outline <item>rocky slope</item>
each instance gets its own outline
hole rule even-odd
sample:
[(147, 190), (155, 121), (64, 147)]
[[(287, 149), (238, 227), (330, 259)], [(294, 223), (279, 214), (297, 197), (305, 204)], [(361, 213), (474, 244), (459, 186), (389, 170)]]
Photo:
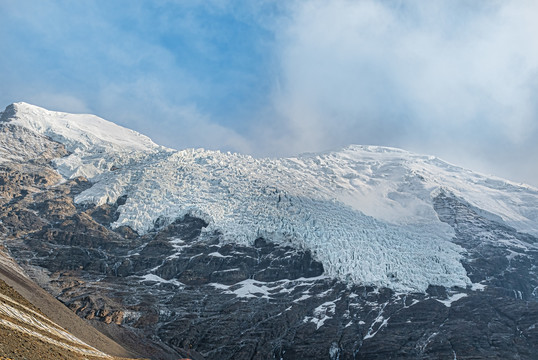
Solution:
[(40, 288), (30, 279), (24, 275), (24, 271), (5, 253), (5, 249), (0, 249), (0, 356), (16, 359), (121, 359), (110, 355), (123, 356), (133, 356), (134, 354), (128, 351), (87, 324), (65, 308), (62, 304)]
[(172, 359), (183, 355), (195, 359), (378, 359), (395, 358), (424, 359), (464, 358), (533, 359), (538, 354), (537, 249), (538, 190), (478, 175), (434, 159), (387, 148), (351, 147), (339, 152), (276, 160), (202, 151), (176, 151), (157, 146), (143, 136), (100, 120), (96, 124), (119, 136), (108, 137), (107, 131), (95, 131), (95, 118), (51, 112), (24, 104), (8, 106), (0, 121), (0, 230), (4, 245), (32, 278), (82, 318), (132, 351), (156, 359)]

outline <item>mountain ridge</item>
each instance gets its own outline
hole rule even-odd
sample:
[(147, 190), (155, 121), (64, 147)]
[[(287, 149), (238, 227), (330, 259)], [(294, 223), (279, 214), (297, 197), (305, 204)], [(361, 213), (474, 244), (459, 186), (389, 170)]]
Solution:
[[(315, 257), (323, 263), (328, 276), (363, 284), (385, 286), (400, 290), (425, 290), (429, 285), (472, 286), (460, 262), (462, 249), (451, 242), (453, 230), (439, 220), (433, 206), (433, 200), (440, 192), (449, 192), (467, 201), (476, 208), (487, 209), (484, 213), (522, 231), (538, 234), (538, 215), (528, 198), (538, 202), (538, 190), (518, 186), (500, 179), (488, 178), (449, 164), (434, 157), (414, 154), (400, 149), (352, 145), (337, 151), (279, 159), (256, 159), (246, 155), (224, 153), (199, 149), (175, 150), (159, 147), (146, 137), (91, 115), (69, 115), (19, 103), (13, 105), (14, 111), (4, 121), (50, 137), (65, 145), (71, 153), (54, 161), (56, 169), (66, 179), (84, 175), (92, 182), (92, 186), (75, 197), (77, 204), (111, 204), (124, 195), (126, 202), (118, 207), (119, 216), (111, 227), (128, 226), (142, 235), (152, 229), (157, 220), (166, 225), (187, 214), (201, 217), (210, 224), (204, 232), (221, 231), (227, 241), (248, 245), (261, 236), (279, 243), (291, 242), (295, 247), (311, 249)], [(90, 133), (96, 127), (106, 123), (109, 131), (101, 132), (97, 138)], [(117, 143), (118, 134), (135, 134), (121, 143)]]

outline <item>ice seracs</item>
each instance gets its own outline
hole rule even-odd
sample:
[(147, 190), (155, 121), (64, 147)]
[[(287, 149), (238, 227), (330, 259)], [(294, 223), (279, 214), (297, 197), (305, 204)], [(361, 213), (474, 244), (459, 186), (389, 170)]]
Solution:
[(461, 198), (490, 217), (529, 233), (538, 234), (538, 190), (499, 179), (482, 176), (446, 163), (434, 157), (413, 154), (399, 149), (367, 146), (351, 146), (338, 151), (279, 159), (258, 159), (244, 155), (192, 149), (177, 151), (158, 146), (146, 137), (91, 115), (73, 115), (49, 111), (26, 104), (16, 104), (12, 116), (3, 116), (4, 121), (21, 126), (65, 144), (71, 154), (56, 161), (55, 166), (63, 177), (86, 176), (93, 182), (93, 186), (76, 197), (76, 203), (114, 203), (121, 196), (127, 195), (127, 201), (119, 207), (120, 216), (113, 226), (129, 226), (141, 234), (153, 229), (157, 219), (165, 223), (187, 214), (203, 218), (210, 224), (206, 231), (220, 230), (224, 240), (249, 245), (258, 237), (311, 250), (316, 258), (324, 264), (326, 275), (357, 283), (388, 287), (398, 290), (425, 290), (429, 285), (468, 286), (470, 282), (460, 261), (462, 249), (450, 241), (453, 235), (451, 228), (439, 220), (433, 206), (433, 198), (442, 192)]

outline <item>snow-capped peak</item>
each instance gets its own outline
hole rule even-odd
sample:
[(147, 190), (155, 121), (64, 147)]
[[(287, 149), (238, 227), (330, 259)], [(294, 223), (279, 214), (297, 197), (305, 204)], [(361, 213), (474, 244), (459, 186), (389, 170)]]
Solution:
[(58, 170), (65, 178), (72, 178), (78, 176), (84, 176), (90, 179), (108, 170), (113, 166), (123, 166), (127, 164), (140, 162), (142, 158), (158, 152), (165, 152), (171, 150), (156, 144), (148, 137), (137, 132), (115, 124), (94, 115), (84, 114), (74, 114), (52, 111), (22, 102), (9, 105), (2, 115), (0, 121), (24, 128), (38, 134), (49, 138), (64, 145), (70, 154), (66, 157), (54, 161)]
[(99, 204), (115, 202), (120, 196), (127, 195), (127, 202), (118, 209), (120, 215), (113, 227), (126, 225), (141, 233), (152, 230), (157, 219), (172, 221), (186, 214), (202, 217), (210, 224), (206, 231), (220, 230), (225, 241), (249, 244), (259, 237), (308, 249), (323, 263), (327, 275), (356, 283), (384, 286), (399, 290), (425, 290), (429, 285), (460, 286), (471, 285), (460, 260), (462, 249), (451, 242), (453, 230), (439, 220), (433, 206), (433, 199), (442, 192), (450, 193), (491, 217), (523, 231), (538, 235), (538, 190), (496, 178), (486, 177), (449, 164), (434, 157), (413, 154), (399, 149), (368, 146), (351, 146), (338, 151), (279, 159), (257, 159), (250, 156), (192, 149), (177, 151), (157, 146), (146, 137), (91, 115), (74, 115), (52, 112), (25, 104), (15, 104), (15, 116), (3, 114), (2, 119), (47, 136), (66, 145), (71, 154), (56, 161), (56, 168), (65, 177), (84, 175), (93, 182), (93, 186), (76, 197), (75, 202)]
[(160, 148), (150, 138), (135, 131), (125, 128), (93, 115), (85, 114), (72, 114), (47, 110), (43, 108), (22, 102), (18, 102), (7, 107), (1, 120), (19, 125), (51, 138), (65, 145), (69, 151), (94, 149), (100, 147), (118, 151), (150, 151)]

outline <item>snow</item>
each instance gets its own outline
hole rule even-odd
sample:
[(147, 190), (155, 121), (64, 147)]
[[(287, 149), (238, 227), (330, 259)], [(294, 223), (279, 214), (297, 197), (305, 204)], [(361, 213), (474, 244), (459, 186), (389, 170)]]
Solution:
[(301, 301), (303, 301), (312, 297), (312, 296), (308, 294), (304, 294), (299, 298), (292, 301), (296, 303), (297, 303)]
[(175, 251), (173, 254), (168, 256), (166, 260), (172, 260), (170, 259), (178, 258), (182, 251), (182, 249), (188, 247), (188, 245), (184, 245), (185, 243), (182, 239), (176, 238), (173, 239), (169, 241)]
[(418, 349), (419, 349), (421, 353), (424, 353), (428, 346), (439, 333), (438, 332), (434, 332), (428, 336), (428, 338), (423, 341), (422, 344), (418, 345)]
[(31, 336), (39, 339), (50, 344), (58, 346), (86, 356), (98, 357), (103, 358), (112, 359), (112, 357), (93, 348), (86, 348), (87, 345), (83, 345), (86, 347), (81, 347), (70, 344), (66, 342), (59, 341), (35, 331), (30, 328), (25, 327), (4, 319), (0, 319), (0, 325), (7, 327), (11, 329)]
[[(377, 320), (382, 320), (382, 321), (378, 328), (374, 332), (370, 331), (373, 329), (371, 327), (369, 331), (366, 336), (362, 339), (365, 340), (371, 338), (373, 338), (382, 328), (387, 326), (388, 322), (390, 319), (390, 317), (386, 319), (384, 319), (381, 315), (380, 318)], [(377, 321), (376, 323), (373, 324), (377, 324)]]
[(316, 324), (316, 330), (323, 326), (325, 322), (333, 317), (329, 315), (335, 315), (335, 308), (336, 306), (335, 301), (330, 301), (322, 304), (317, 307), (313, 310), (313, 316), (306, 316), (303, 320), (304, 324), (310, 322)]
[(212, 286), (217, 289), (223, 290), (227, 290), (231, 287), (228, 285), (226, 285), (218, 283), (211, 283), (208, 285)]
[[(363, 338), (363, 340), (368, 340), (366, 339), (373, 338), (383, 327), (387, 326), (388, 322), (391, 318), (384, 318), (383, 313), (387, 303), (386, 303), (384, 304), (383, 304), (376, 318), (372, 324), (371, 324), (369, 329), (367, 333)], [(377, 329), (376, 330), (376, 325), (378, 325)]]
[(247, 279), (238, 283), (234, 287), (238, 286), (236, 289), (231, 291), (239, 298), (244, 298), (259, 297), (260, 294), (264, 298), (269, 298), (270, 293), (269, 292), (270, 288), (264, 285), (265, 283), (251, 279)]
[(476, 291), (484, 291), (487, 286), (483, 284), (479, 283), (472, 283), (471, 288), (471, 290)]
[(140, 281), (143, 282), (147, 282), (147, 281), (151, 282), (155, 282), (161, 284), (171, 284), (179, 287), (183, 287), (185, 285), (184, 284), (175, 279), (167, 280), (164, 279), (154, 274), (149, 273), (143, 276), (142, 276)]
[(338, 278), (349, 282), (390, 288), (400, 291), (425, 291), (429, 285), (456, 286), (472, 286), (460, 261), (463, 249), (451, 242), (453, 230), (439, 220), (433, 206), (433, 198), (442, 192), (461, 198), (483, 215), (532, 234), (538, 234), (538, 190), (529, 186), (515, 184), (498, 178), (488, 177), (454, 166), (434, 157), (414, 154), (399, 149), (370, 146), (350, 146), (342, 150), (280, 159), (257, 159), (249, 156), (196, 149), (177, 151), (158, 146), (147, 137), (91, 115), (74, 115), (49, 111), (23, 103), (14, 104), (17, 113), (7, 121), (63, 143), (71, 154), (54, 162), (58, 171), (65, 179), (83, 175), (92, 181), (93, 186), (76, 197), (75, 202), (96, 204), (113, 203), (121, 196), (127, 195), (127, 202), (119, 208), (120, 216), (113, 226), (129, 226), (141, 234), (151, 230), (158, 218), (171, 222), (187, 214), (200, 217), (209, 223), (205, 233), (222, 232), (224, 241), (250, 245), (258, 237), (312, 251), (315, 258), (323, 263), (326, 276)]
[[(200, 150), (186, 150), (172, 153), (160, 153), (141, 164), (100, 175), (93, 187), (77, 196), (76, 201), (100, 204), (113, 201), (125, 193), (128, 197), (126, 203), (119, 208), (120, 216), (114, 226), (128, 225), (141, 234), (152, 229), (157, 218), (166, 218), (171, 222), (178, 217), (189, 214), (203, 218), (211, 225), (205, 230), (210, 233), (217, 230), (223, 233), (224, 240), (248, 245), (261, 236), (279, 243), (291, 243), (298, 247), (312, 250), (317, 259), (323, 262), (327, 275), (355, 282), (404, 289), (426, 289), (429, 284), (465, 286), (470, 283), (459, 261), (461, 249), (449, 241), (452, 234), (449, 227), (431, 216), (429, 222), (419, 218), (417, 223), (392, 223), (374, 218), (336, 199), (337, 189), (333, 189), (330, 181), (298, 169), (281, 166), (287, 160), (257, 159), (248, 156)], [(421, 271), (417, 271), (411, 264), (418, 264)]]
[(270, 299), (270, 291), (276, 289), (278, 287), (270, 287), (266, 286), (267, 283), (251, 279), (247, 279), (232, 285), (226, 285), (218, 283), (210, 283), (209, 285), (217, 289), (222, 290), (227, 294), (233, 294), (239, 298), (260, 298)]
[(218, 252), (211, 252), (213, 253), (209, 253), (208, 256), (211, 256), (219, 258), (230, 258), (233, 256), (227, 255), (223, 255)]
[(161, 148), (147, 137), (132, 130), (125, 128), (93, 115), (85, 114), (73, 114), (51, 111), (22, 102), (13, 104), (16, 115), (9, 123), (21, 126), (40, 134), (45, 135), (65, 145), (70, 152), (101, 148), (103, 150), (112, 148), (121, 151), (149, 151)]
[[(226, 294), (234, 295), (240, 298), (258, 298), (271, 299), (271, 294), (288, 293), (292, 293), (298, 288), (302, 288), (318, 280), (327, 278), (322, 276), (317, 277), (292, 279), (283, 279), (271, 282), (265, 282), (252, 279), (243, 280), (231, 285), (227, 285), (219, 283), (210, 283), (209, 285), (216, 289), (221, 290)], [(309, 290), (304, 290), (300, 298), (293, 300), (294, 304), (312, 297), (309, 293)], [(236, 271), (240, 269), (236, 268), (234, 269), (220, 270), (220, 272)]]
[(329, 350), (330, 359), (333, 360), (339, 360), (340, 356), (340, 351), (341, 351), (337, 343), (335, 342), (333, 342)]
[[(18, 126), (32, 131), (37, 134), (45, 136), (64, 145), (69, 152), (69, 156), (57, 160), (56, 165), (60, 173), (67, 178), (73, 178), (77, 176), (92, 178), (106, 171), (110, 170), (112, 166), (118, 167), (137, 162), (148, 155), (160, 151), (167, 151), (167, 149), (152, 142), (148, 137), (93, 115), (83, 114), (71, 114), (51, 111), (21, 102), (12, 105), (16, 115), (9, 119), (9, 124)], [(30, 139), (35, 143), (43, 140), (37, 139)], [(116, 160), (111, 163), (111, 158)]]
[(453, 303), (459, 300), (468, 296), (467, 294), (463, 293), (459, 293), (451, 296), (446, 300), (442, 300), (436, 299), (437, 301), (441, 303), (447, 307), (451, 307), (452, 303)]

